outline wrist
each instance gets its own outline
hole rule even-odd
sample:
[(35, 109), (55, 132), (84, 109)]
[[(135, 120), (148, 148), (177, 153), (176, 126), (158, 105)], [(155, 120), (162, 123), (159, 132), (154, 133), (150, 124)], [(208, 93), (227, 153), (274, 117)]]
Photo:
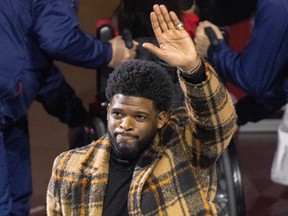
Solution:
[(178, 68), (181, 72), (182, 74), (186, 76), (190, 76), (195, 73), (199, 70), (202, 64), (201, 58), (200, 57), (196, 57), (198, 58), (191, 64), (193, 66), (185, 67), (178, 67)]

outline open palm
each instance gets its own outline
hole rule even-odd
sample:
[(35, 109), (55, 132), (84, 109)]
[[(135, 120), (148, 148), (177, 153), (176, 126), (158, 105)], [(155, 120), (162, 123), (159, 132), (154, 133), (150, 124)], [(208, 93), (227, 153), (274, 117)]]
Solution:
[(174, 12), (168, 12), (164, 5), (155, 5), (153, 8), (154, 11), (151, 14), (151, 22), (155, 35), (160, 47), (154, 45), (149, 43), (145, 43), (144, 47), (172, 66), (177, 66), (185, 68), (185, 67), (189, 67), (189, 63), (191, 64), (192, 61), (196, 60), (197, 56), (194, 44), (192, 40), (189, 35), (183, 27), (179, 28), (174, 27), (181, 22)]

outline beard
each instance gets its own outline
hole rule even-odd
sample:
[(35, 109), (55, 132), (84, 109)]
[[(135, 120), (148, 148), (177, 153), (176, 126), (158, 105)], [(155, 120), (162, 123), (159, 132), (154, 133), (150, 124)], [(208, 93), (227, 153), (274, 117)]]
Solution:
[(137, 139), (133, 145), (129, 144), (124, 141), (117, 142), (117, 141), (110, 131), (108, 131), (109, 138), (110, 142), (111, 140), (112, 150), (119, 159), (125, 160), (132, 161), (139, 158), (144, 151), (151, 145), (156, 135), (157, 131), (158, 130), (155, 130), (150, 132), (147, 136), (139, 140), (136, 136), (135, 139)]

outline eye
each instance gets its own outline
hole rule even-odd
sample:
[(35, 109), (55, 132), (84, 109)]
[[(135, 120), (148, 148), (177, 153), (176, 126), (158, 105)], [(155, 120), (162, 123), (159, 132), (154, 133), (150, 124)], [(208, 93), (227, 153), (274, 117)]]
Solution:
[(119, 112), (115, 111), (113, 112), (112, 113), (112, 117), (116, 119), (121, 119), (123, 115)]
[(144, 115), (137, 115), (134, 117), (138, 120), (136, 121), (144, 121), (148, 118)]

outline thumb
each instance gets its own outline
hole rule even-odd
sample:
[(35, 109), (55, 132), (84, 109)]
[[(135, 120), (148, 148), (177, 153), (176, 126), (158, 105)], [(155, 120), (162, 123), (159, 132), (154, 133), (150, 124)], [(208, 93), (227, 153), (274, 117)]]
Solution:
[(146, 48), (148, 50), (152, 53), (156, 55), (158, 57), (163, 60), (164, 54), (163, 55), (163, 50), (151, 43), (148, 42), (144, 42), (146, 43), (143, 43), (142, 47)]

